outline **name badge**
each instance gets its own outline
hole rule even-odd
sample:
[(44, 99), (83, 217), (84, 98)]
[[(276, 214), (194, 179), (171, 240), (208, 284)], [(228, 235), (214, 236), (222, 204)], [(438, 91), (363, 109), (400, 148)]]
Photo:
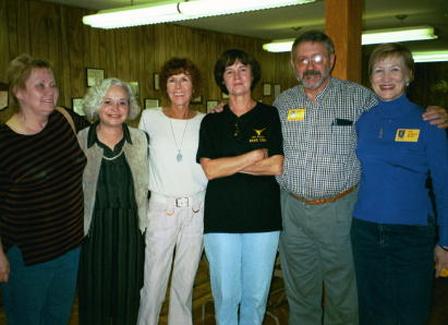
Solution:
[(305, 108), (298, 108), (294, 109), (289, 109), (288, 111), (287, 120), (290, 121), (303, 121), (305, 117)]
[(397, 129), (395, 139), (396, 142), (418, 142), (420, 131), (419, 129)]

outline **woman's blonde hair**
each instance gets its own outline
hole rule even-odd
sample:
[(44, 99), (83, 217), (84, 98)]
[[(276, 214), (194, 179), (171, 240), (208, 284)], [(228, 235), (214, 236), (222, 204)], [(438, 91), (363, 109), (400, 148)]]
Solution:
[(408, 78), (409, 78), (408, 82), (411, 82), (413, 80), (414, 72), (414, 62), (411, 51), (405, 46), (399, 43), (385, 43), (387, 44), (382, 44), (376, 47), (371, 54), (369, 59), (368, 66), (369, 77), (372, 77), (373, 68), (375, 64), (387, 58), (394, 57), (402, 59), (404, 66), (407, 70)]
[(7, 69), (7, 81), (9, 85), (9, 104), (10, 108), (15, 109), (19, 108), (19, 102), (15, 94), (19, 90), (26, 88), (25, 84), (31, 74), (32, 70), (36, 68), (39, 69), (47, 69), (54, 75), (53, 69), (50, 63), (46, 60), (38, 58), (34, 58), (28, 54), (21, 54), (11, 61)]

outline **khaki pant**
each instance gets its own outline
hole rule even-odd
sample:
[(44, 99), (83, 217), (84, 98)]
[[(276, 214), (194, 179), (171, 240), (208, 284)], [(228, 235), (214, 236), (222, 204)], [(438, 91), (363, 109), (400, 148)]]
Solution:
[(175, 325), (181, 324), (186, 325), (192, 324), (192, 298), (193, 284), (203, 248), (203, 212), (204, 192), (190, 198), (173, 198), (153, 193), (150, 200), (148, 216), (149, 224), (146, 234), (146, 241), (144, 279), (144, 285), (141, 291), (141, 296), (138, 320), (138, 325), (157, 325), (162, 304), (165, 297), (169, 276), (173, 265), (170, 293), (168, 324)]
[(281, 200), (282, 206), (283, 230), (280, 237), (280, 253), (281, 263), (289, 306), (289, 325), (296, 325), (354, 325), (358, 324), (358, 310), (356, 284), (350, 237), (350, 230), (353, 207), (357, 196), (356, 192), (349, 194), (335, 202), (319, 205), (307, 205), (295, 199), (288, 193), (282, 192)]

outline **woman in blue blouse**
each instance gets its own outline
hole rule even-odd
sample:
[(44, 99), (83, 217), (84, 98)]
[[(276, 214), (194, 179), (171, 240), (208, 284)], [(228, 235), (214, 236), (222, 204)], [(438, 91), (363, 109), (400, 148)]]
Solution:
[[(448, 147), (446, 131), (430, 125), (421, 119), (422, 108), (410, 101), (406, 96), (406, 88), (412, 80), (414, 69), (412, 55), (408, 49), (399, 44), (384, 44), (374, 49), (369, 62), (369, 72), (371, 84), (380, 101), (378, 106), (363, 115), (357, 123), (358, 141), (357, 153), (362, 165), (362, 175), (352, 228), (352, 241), (357, 278), (360, 314), (360, 324), (425, 324), (430, 312), (433, 265), (435, 260), (436, 276), (448, 265)], [(432, 179), (432, 186), (435, 197), (435, 212), (429, 194), (428, 179)]]

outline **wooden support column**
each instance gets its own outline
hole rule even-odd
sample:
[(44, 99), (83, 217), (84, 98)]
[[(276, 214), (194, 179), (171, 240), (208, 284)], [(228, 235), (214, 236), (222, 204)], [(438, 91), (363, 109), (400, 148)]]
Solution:
[(332, 75), (340, 79), (349, 80), (360, 83), (361, 81), (362, 58), (361, 47), (362, 23), (363, 0), (325, 0), (325, 8), (326, 30), (327, 35), (332, 38), (335, 46), (336, 54), (336, 63)]

